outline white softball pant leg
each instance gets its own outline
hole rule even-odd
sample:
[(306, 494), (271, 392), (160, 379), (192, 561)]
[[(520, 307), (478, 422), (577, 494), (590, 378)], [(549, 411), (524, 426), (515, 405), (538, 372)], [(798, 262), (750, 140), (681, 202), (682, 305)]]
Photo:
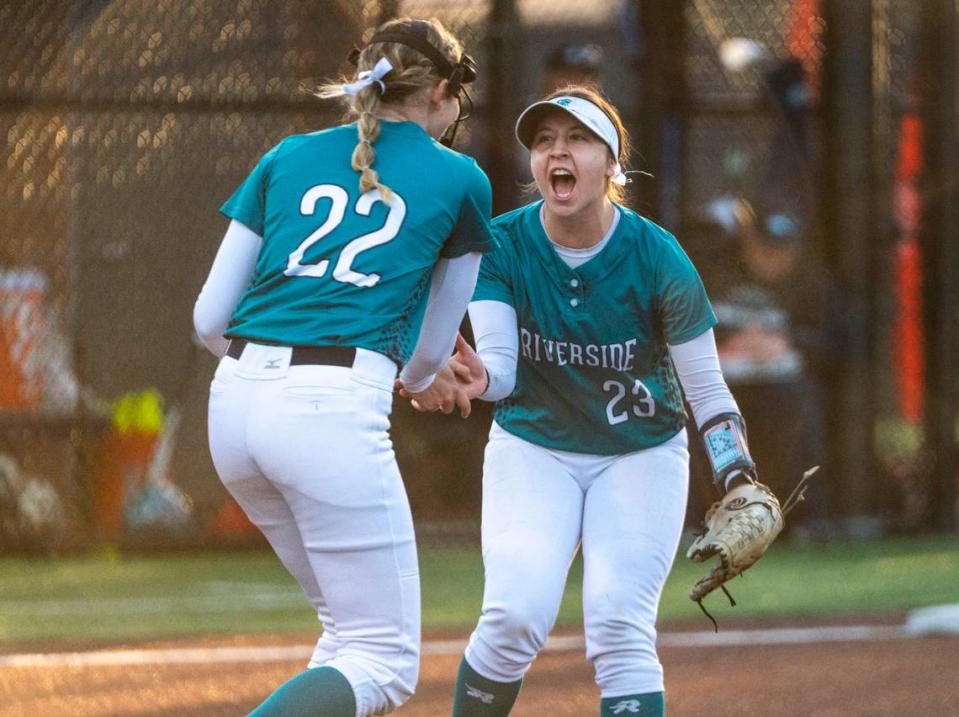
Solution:
[(584, 611), (588, 658), (593, 662), (603, 698), (663, 690), (663, 673), (655, 648), (658, 603), (679, 542), (684, 517), (688, 483), (687, 439), (685, 430), (661, 446), (621, 456), (597, 456), (554, 450), (528, 443), (493, 424), (484, 465), (482, 536), (486, 578), (482, 614), (465, 653), (474, 670), (491, 680), (510, 682), (521, 678), (542, 647), (558, 612), (570, 564), (582, 537), (584, 557)]
[(494, 424), (485, 453), (482, 507), (482, 548), (485, 573), (485, 586), (481, 616), (465, 652), (466, 659), (475, 671), (492, 681), (513, 682), (522, 677), (544, 644), (558, 613), (569, 568), (579, 543), (584, 500), (583, 491), (558, 459), (550, 452), (507, 433)]
[(420, 640), (420, 600), (418, 565), (410, 510), (388, 434), (395, 366), (384, 356), (359, 349), (353, 368), (326, 366), (289, 366), (289, 348), (249, 345), (240, 359), (223, 358), (210, 388), (209, 437), (214, 464), (224, 484), (263, 533), (316, 610), (324, 630), (309, 666), (331, 666), (346, 676), (356, 695), (358, 717), (389, 712), (412, 696), (418, 676)]
[(683, 431), (667, 443), (653, 448), (616, 457), (589, 485), (585, 502), (582, 546), (584, 561), (583, 602), (587, 655), (594, 665), (596, 681), (604, 698), (663, 691), (663, 670), (656, 651), (656, 621), (660, 597), (678, 547), (684, 519), (688, 487), (687, 434)]

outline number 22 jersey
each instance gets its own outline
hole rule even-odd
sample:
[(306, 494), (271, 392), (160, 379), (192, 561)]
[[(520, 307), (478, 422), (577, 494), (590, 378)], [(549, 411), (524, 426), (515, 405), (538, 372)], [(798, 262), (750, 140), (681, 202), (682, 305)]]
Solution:
[(350, 165), (358, 137), (355, 123), (286, 138), (262, 157), (247, 179), (223, 205), (221, 211), (264, 237), (250, 286), (242, 296), (225, 336), (279, 345), (343, 345), (378, 351), (403, 366), (409, 358), (419, 335), (433, 268), (439, 257), (453, 258), (472, 251), (485, 252), (492, 246), (490, 231), (491, 193), (488, 178), (472, 159), (440, 145), (416, 123), (380, 121), (380, 135), (373, 144), (375, 170), (394, 196), (388, 205), (376, 190), (360, 194), (358, 173)]

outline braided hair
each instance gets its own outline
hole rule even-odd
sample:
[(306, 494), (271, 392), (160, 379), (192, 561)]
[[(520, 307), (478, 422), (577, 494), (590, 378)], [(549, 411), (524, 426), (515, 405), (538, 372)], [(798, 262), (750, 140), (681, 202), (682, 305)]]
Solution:
[[(351, 167), (360, 173), (359, 187), (362, 194), (377, 188), (384, 202), (390, 202), (391, 191), (380, 179), (378, 172), (373, 167), (375, 156), (374, 145), (380, 133), (380, 123), (375, 113), (379, 106), (397, 104), (423, 88), (434, 84), (442, 78), (430, 60), (412, 48), (396, 42), (379, 42), (366, 46), (360, 53), (357, 60), (357, 73), (368, 72), (384, 57), (389, 61), (393, 69), (380, 80), (360, 89), (356, 94), (347, 94), (344, 90), (343, 82), (325, 84), (314, 93), (321, 98), (344, 98), (350, 114), (357, 119), (358, 141), (351, 158)], [(414, 22), (427, 24), (427, 40), (455, 65), (463, 55), (462, 44), (436, 19), (426, 21), (398, 18), (387, 22), (376, 29), (377, 33), (410, 25)], [(355, 78), (341, 78), (347, 83)]]

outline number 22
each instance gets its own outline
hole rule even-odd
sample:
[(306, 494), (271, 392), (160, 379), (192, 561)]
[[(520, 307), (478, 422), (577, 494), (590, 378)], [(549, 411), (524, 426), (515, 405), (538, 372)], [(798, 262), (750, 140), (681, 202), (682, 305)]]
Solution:
[[(349, 200), (349, 194), (339, 185), (326, 184), (312, 187), (305, 193), (300, 202), (300, 213), (305, 216), (312, 216), (320, 199), (326, 198), (332, 200), (329, 213), (325, 221), (303, 241), (289, 256), (285, 276), (294, 276), (323, 277), (326, 273), (331, 260), (323, 259), (315, 263), (301, 264), (306, 252), (311, 246), (336, 229), (343, 221)], [(397, 236), (406, 214), (406, 205), (403, 199), (394, 192), (384, 224), (381, 228), (355, 238), (343, 247), (332, 273), (333, 280), (362, 287), (373, 287), (382, 276), (376, 273), (364, 274), (351, 269), (352, 263), (361, 252), (389, 242)], [(361, 194), (353, 211), (362, 216), (369, 216), (374, 204), (382, 199), (377, 189)]]

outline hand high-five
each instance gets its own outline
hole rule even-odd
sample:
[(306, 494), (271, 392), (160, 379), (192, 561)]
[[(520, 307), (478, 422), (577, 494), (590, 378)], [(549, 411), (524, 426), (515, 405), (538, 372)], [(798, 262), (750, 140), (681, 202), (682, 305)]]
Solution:
[(401, 397), (410, 398), (413, 407), (420, 411), (431, 412), (439, 410), (448, 414), (458, 407), (461, 417), (466, 418), (471, 414), (471, 400), (485, 391), (488, 383), (486, 370), (480, 358), (462, 335), (458, 333), (455, 346), (456, 351), (447, 364), (436, 376), (432, 384), (422, 392), (411, 393), (405, 389), (398, 378), (395, 385)]
[(449, 364), (456, 374), (466, 394), (470, 400), (484, 393), (488, 386), (489, 378), (482, 360), (462, 335), (458, 333), (455, 346), (456, 352), (450, 360)]

